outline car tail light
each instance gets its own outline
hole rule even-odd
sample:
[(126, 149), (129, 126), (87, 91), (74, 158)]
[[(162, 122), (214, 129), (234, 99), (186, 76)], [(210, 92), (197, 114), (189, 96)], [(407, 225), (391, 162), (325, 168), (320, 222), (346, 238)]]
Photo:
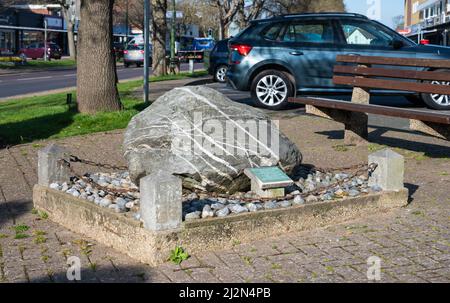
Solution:
[(231, 45), (230, 48), (231, 50), (235, 50), (242, 56), (247, 56), (250, 52), (252, 50), (252, 46), (244, 44), (233, 44), (235, 45)]
[(430, 44), (430, 40), (426, 39), (422, 39), (421, 41), (420, 39), (420, 44), (422, 45), (426, 45)]
[(140, 53), (143, 54), (146, 52), (144, 50), (140, 50)]
[(128, 54), (128, 50), (124, 50), (124, 54)]

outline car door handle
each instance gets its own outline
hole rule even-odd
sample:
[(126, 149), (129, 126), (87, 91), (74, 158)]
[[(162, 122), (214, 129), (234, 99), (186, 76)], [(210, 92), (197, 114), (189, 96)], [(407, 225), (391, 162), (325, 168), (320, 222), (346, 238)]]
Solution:
[(300, 56), (304, 55), (304, 53), (300, 51), (293, 51), (288, 54), (295, 56)]

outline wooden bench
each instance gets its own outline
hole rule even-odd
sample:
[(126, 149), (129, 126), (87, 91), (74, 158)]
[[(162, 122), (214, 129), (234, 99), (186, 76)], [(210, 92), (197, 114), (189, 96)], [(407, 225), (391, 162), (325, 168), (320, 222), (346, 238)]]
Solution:
[[(383, 115), (410, 119), (410, 125), (411, 129), (449, 140), (450, 136), (450, 114), (441, 113), (437, 111), (408, 109), (374, 105), (370, 105), (370, 89), (394, 90), (411, 92), (450, 95), (450, 86), (429, 83), (429, 81), (450, 81), (450, 73), (445, 72), (425, 71), (420, 69), (450, 69), (450, 60), (439, 60), (359, 56), (337, 56), (337, 62), (348, 65), (337, 64), (334, 68), (333, 83), (340, 85), (345, 85), (353, 87), (352, 102), (341, 101), (332, 99), (298, 97), (288, 99), (292, 103), (305, 104), (307, 113), (323, 117), (344, 123), (345, 127), (345, 144), (358, 145), (367, 143), (368, 133), (368, 114)], [(392, 66), (407, 67), (418, 67), (418, 70), (409, 70), (392, 68)], [(377, 66), (389, 65), (389, 68)]]

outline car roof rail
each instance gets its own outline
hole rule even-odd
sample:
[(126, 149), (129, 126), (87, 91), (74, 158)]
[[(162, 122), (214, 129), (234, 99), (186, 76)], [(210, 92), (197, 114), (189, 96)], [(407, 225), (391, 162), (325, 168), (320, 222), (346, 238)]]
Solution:
[(250, 21), (252, 22), (262, 22), (270, 20), (279, 19), (289, 18), (304, 17), (328, 17), (332, 16), (341, 17), (354, 17), (366, 19), (370, 19), (368, 17), (362, 14), (355, 13), (339, 12), (321, 12), (317, 13), (305, 13), (285, 14), (277, 15), (270, 18), (264, 19), (258, 19)]

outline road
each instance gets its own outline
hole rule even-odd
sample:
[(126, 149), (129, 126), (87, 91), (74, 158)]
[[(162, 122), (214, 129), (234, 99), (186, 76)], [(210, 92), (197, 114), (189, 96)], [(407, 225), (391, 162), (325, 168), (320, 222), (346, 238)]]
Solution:
[[(372, 96), (370, 103), (372, 104), (406, 108), (424, 111), (434, 111), (425, 107), (418, 106), (411, 103), (405, 98), (400, 96)], [(369, 114), (369, 125), (387, 128), (409, 130), (409, 119)], [(223, 84), (215, 83), (211, 83), (206, 85), (217, 90), (225, 95), (234, 101), (249, 105), (253, 105), (253, 102), (251, 98), (250, 93), (246, 92), (237, 91)], [(293, 116), (304, 113), (304, 106), (293, 104), (287, 109), (279, 112), (285, 117)], [(323, 95), (319, 97), (351, 101), (351, 95)], [(440, 111), (438, 112), (450, 115), (450, 111)], [(275, 113), (274, 111), (264, 110), (269, 113)]]
[[(76, 87), (76, 69), (65, 70), (40, 71), (21, 73), (0, 75), (0, 99), (23, 95), (37, 93), (41, 93), (47, 91)], [(126, 68), (122, 66), (117, 69), (119, 80), (123, 80), (137, 78), (143, 76), (143, 68), (138, 68), (134, 67)], [(203, 63), (199, 63), (194, 65), (195, 70), (203, 69), (204, 67)], [(189, 67), (188, 64), (181, 64), (181, 71), (187, 71)]]

